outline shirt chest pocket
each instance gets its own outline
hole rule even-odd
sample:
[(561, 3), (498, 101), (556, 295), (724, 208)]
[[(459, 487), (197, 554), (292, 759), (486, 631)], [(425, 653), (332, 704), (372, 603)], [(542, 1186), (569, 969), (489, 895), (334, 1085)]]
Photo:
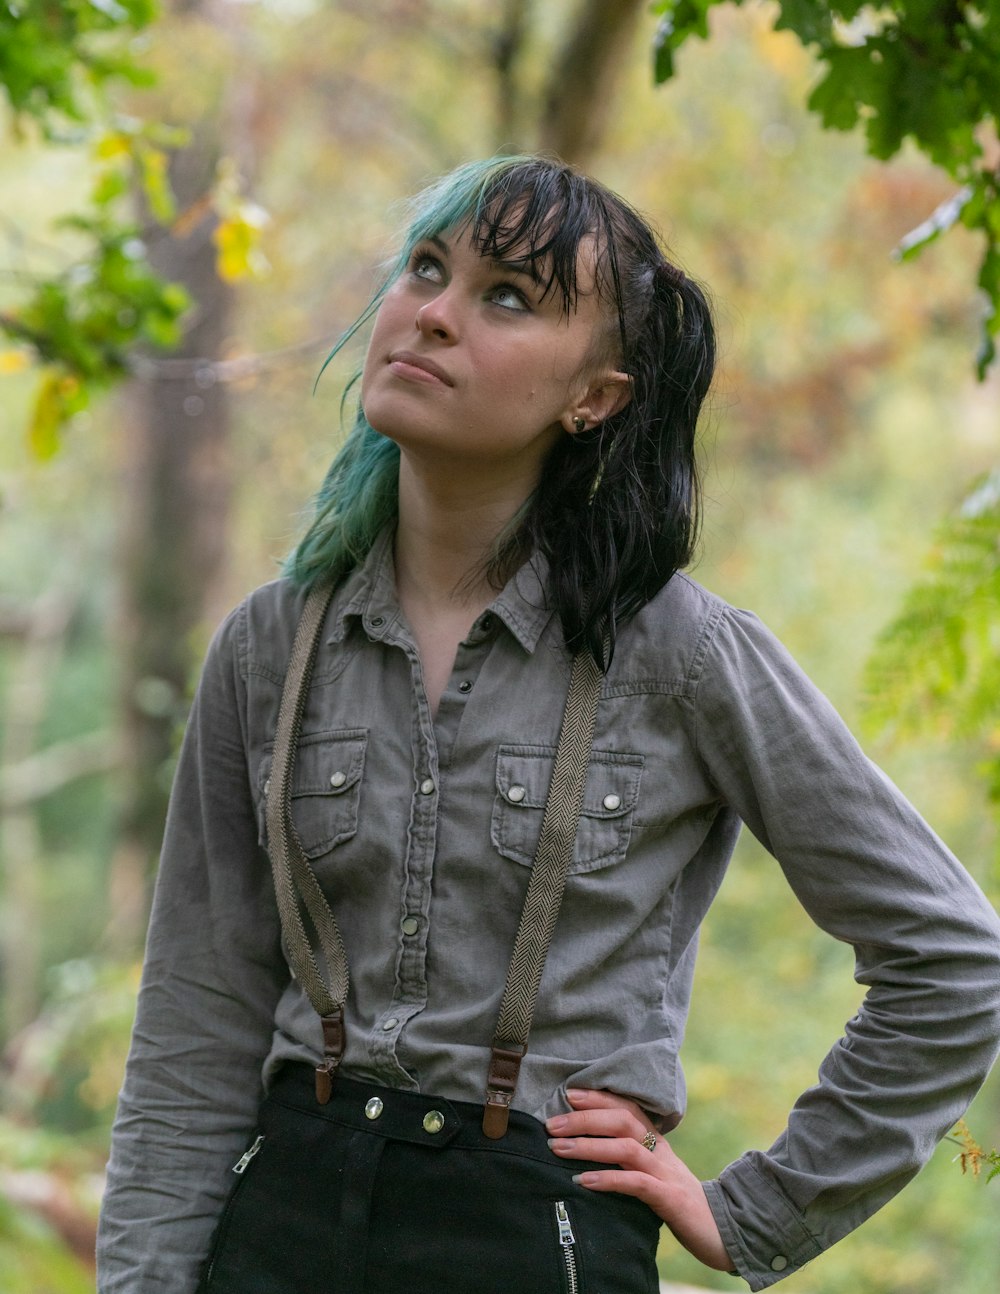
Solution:
[[(642, 755), (592, 750), (570, 873), (583, 873), (612, 865), (624, 859), (632, 830), (644, 760)], [(491, 825), (492, 843), (501, 854), (527, 867), (533, 864), (554, 762), (555, 748), (506, 745), (497, 748), (496, 786)]]
[[(293, 767), (290, 808), (293, 823), (306, 856), (314, 860), (353, 837), (357, 830), (368, 734), (365, 729), (348, 729), (304, 734), (300, 740)], [(262, 758), (258, 773), (261, 844), (266, 844), (266, 805), (271, 786), (271, 753), (268, 749)]]

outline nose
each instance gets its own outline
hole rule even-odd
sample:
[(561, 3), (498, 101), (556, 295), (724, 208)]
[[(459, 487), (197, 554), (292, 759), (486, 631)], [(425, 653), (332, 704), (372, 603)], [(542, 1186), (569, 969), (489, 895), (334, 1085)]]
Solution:
[(427, 301), (417, 310), (415, 324), (417, 330), (426, 338), (447, 342), (454, 342), (457, 338), (457, 321), (455, 317), (454, 303), (447, 290), (443, 290)]

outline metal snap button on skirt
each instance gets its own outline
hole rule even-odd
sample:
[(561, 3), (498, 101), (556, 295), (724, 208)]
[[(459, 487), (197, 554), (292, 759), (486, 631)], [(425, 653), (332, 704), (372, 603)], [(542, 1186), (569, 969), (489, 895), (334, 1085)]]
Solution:
[(588, 1192), (570, 1179), (588, 1164), (561, 1162), (548, 1151), (544, 1126), (529, 1116), (513, 1112), (507, 1137), (493, 1142), (481, 1133), (482, 1107), (338, 1078), (328, 1106), (316, 1103), (312, 1069), (286, 1066), (260, 1110), (259, 1123), (240, 1162), (197, 1294), (655, 1294), (658, 1288), (655, 1258), (659, 1221), (644, 1204), (628, 1197)]

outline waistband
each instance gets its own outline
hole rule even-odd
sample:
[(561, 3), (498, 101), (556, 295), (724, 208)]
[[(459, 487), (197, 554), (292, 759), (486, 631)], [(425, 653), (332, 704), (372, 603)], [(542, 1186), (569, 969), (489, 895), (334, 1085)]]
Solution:
[[(357, 1080), (335, 1077), (330, 1101), (322, 1106), (315, 1098), (315, 1071), (307, 1064), (289, 1063), (281, 1068), (265, 1101), (349, 1128), (387, 1139), (440, 1150), (449, 1147), (506, 1153), (534, 1158), (550, 1164), (564, 1164), (548, 1149), (545, 1125), (528, 1114), (512, 1109), (506, 1135), (500, 1140), (489, 1139), (482, 1133), (483, 1105), (401, 1090)], [(572, 1172), (579, 1172), (581, 1161), (573, 1161)]]

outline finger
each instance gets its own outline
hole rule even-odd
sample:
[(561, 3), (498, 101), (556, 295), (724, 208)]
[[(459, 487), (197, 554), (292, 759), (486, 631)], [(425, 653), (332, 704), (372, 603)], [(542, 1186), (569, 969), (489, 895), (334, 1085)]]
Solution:
[(612, 1192), (632, 1196), (644, 1202), (662, 1216), (664, 1185), (662, 1181), (641, 1171), (620, 1168), (609, 1170), (590, 1170), (573, 1176), (573, 1181), (589, 1190), (597, 1192)]
[(609, 1091), (598, 1089), (589, 1089), (569, 1088), (567, 1092), (567, 1098), (570, 1104), (574, 1109), (596, 1108), (624, 1108), (629, 1110), (638, 1117), (643, 1117), (642, 1109), (637, 1103), (631, 1099)]
[(656, 1171), (656, 1161), (647, 1148), (632, 1138), (602, 1137), (580, 1137), (576, 1138), (554, 1138), (549, 1140), (549, 1146), (553, 1153), (564, 1159), (583, 1159), (599, 1163), (614, 1164), (624, 1168), (648, 1172)]
[(629, 1137), (640, 1142), (649, 1130), (648, 1124), (642, 1120), (627, 1105), (592, 1109), (574, 1110), (568, 1114), (555, 1116), (546, 1121), (547, 1130), (553, 1136), (566, 1136)]

